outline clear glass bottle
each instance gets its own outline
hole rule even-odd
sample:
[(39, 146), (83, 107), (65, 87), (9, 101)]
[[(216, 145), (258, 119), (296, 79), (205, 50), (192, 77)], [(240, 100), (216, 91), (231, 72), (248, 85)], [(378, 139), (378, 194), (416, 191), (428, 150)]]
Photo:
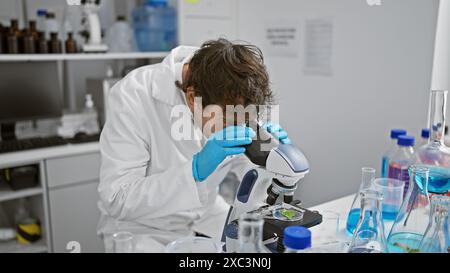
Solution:
[(297, 226), (290, 226), (286, 228), (285, 227), (284, 232), (283, 239), (283, 244), (285, 249), (284, 253), (299, 253), (303, 252), (307, 249), (311, 248), (311, 231), (305, 227)]
[(381, 177), (385, 179), (388, 175), (388, 169), (389, 159), (394, 155), (398, 148), (397, 141), (398, 137), (401, 135), (406, 135), (407, 131), (403, 129), (392, 129), (390, 133), (391, 143), (389, 146), (388, 150), (383, 154), (382, 158), (381, 173)]
[(420, 141), (419, 140), (417, 144), (416, 142), (416, 147), (421, 147), (428, 144), (429, 143), (430, 133), (429, 129), (428, 128), (424, 128), (421, 130), (421, 134)]
[(391, 253), (407, 253), (418, 252), (419, 246), (428, 224), (428, 220), (430, 211), (430, 205), (428, 191), (428, 185), (429, 169), (422, 166), (413, 165), (409, 168), (410, 186), (396, 219), (392, 227), (387, 240), (388, 242), (388, 251)]
[(264, 246), (263, 241), (263, 227), (264, 221), (261, 215), (256, 213), (248, 213), (242, 215), (239, 219), (239, 224), (238, 239), (239, 243), (238, 248), (238, 253), (270, 253), (270, 251)]
[(427, 228), (420, 245), (420, 253), (450, 253), (449, 223), (449, 214), (448, 214), (450, 207), (450, 197), (446, 196), (436, 195), (431, 198), (431, 210), (428, 227)]
[(366, 189), (360, 193), (361, 197), (361, 213), (351, 241), (348, 250), (349, 253), (383, 253), (387, 251), (387, 247), (381, 210), (381, 203), (383, 199), (383, 196), (381, 192), (371, 189)]
[(360, 217), (361, 205), (361, 197), (360, 193), (366, 189), (370, 189), (372, 185), (372, 182), (375, 178), (376, 169), (368, 167), (363, 167), (362, 170), (361, 182), (360, 187), (352, 203), (352, 205), (348, 215), (347, 220), (346, 228), (348, 233), (353, 234), (356, 226)]
[(450, 148), (444, 145), (446, 111), (447, 95), (448, 91), (431, 91), (431, 102), (429, 112), (429, 116), (430, 140), (428, 144), (419, 148), (416, 152), (417, 156), (417, 164), (425, 165), (430, 171), (428, 186), (429, 193), (444, 194), (448, 193), (450, 186)]
[(389, 161), (388, 176), (390, 178), (400, 180), (405, 182), (404, 191), (404, 196), (405, 196), (409, 186), (409, 179), (408, 168), (416, 161), (414, 156), (414, 150), (413, 148), (415, 143), (415, 139), (413, 136), (403, 135), (398, 137), (398, 148), (396, 153), (392, 157)]

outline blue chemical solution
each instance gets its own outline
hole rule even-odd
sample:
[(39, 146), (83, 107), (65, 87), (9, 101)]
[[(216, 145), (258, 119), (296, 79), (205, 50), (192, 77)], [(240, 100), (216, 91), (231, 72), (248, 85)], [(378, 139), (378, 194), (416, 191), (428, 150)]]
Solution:
[(418, 252), (423, 235), (418, 234), (414, 233), (400, 232), (401, 233), (396, 233), (391, 235), (388, 239), (388, 252), (391, 253), (409, 253)]
[[(427, 165), (429, 166), (424, 166), (430, 169), (428, 184), (428, 192), (432, 193), (443, 194), (447, 193), (449, 191), (450, 187), (450, 169), (441, 167), (433, 166)], [(417, 176), (416, 181), (415, 181), (421, 190), (423, 190), (423, 178), (419, 176)]]
[(398, 213), (399, 208), (400, 207), (387, 204), (382, 204), (382, 216), (384, 220), (391, 221), (395, 220)]
[(388, 156), (383, 156), (382, 158), (381, 175), (382, 178), (388, 177), (389, 160)]
[(352, 235), (354, 231), (359, 220), (360, 213), (360, 209), (352, 209), (349, 213), (348, 215), (346, 228), (348, 233), (351, 235)]
[[(346, 228), (348, 235), (352, 236), (355, 229), (358, 223), (360, 215), (360, 209), (356, 209), (353, 209), (349, 212), (347, 220)], [(363, 222), (361, 229), (372, 230), (373, 232), (373, 228), (369, 228), (369, 222), (366, 220), (367, 221)], [(365, 219), (370, 219), (370, 212), (368, 211), (366, 211)]]

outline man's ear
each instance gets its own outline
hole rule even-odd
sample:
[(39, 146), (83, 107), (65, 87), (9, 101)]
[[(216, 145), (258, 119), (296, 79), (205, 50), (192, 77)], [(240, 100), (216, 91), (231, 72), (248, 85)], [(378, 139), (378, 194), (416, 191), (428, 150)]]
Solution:
[(188, 87), (185, 96), (186, 94), (186, 98), (187, 104), (188, 106), (192, 113), (193, 112), (194, 112), (195, 94), (194, 89), (190, 87)]

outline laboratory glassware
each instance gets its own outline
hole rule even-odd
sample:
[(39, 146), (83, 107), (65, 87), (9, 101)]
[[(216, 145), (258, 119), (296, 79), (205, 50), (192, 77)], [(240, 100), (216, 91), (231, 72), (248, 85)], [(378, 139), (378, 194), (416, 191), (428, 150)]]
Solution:
[(404, 181), (388, 178), (378, 178), (373, 181), (373, 185), (374, 189), (379, 191), (383, 193), (382, 212), (383, 219), (389, 221), (394, 221), (403, 201), (404, 189)]
[(301, 252), (306, 249), (311, 248), (311, 231), (305, 227), (297, 226), (289, 226), (284, 229), (283, 244), (285, 248), (284, 253), (297, 253)]
[(407, 190), (409, 186), (409, 181), (408, 168), (415, 162), (414, 153), (414, 149), (413, 149), (415, 142), (415, 138), (412, 136), (404, 135), (398, 137), (398, 149), (396, 153), (392, 157), (389, 161), (388, 178), (398, 179), (405, 182), (404, 191), (404, 195), (406, 195)]
[[(394, 253), (409, 253), (418, 252), (419, 246), (428, 224), (430, 209), (430, 205), (428, 191), (427, 189), (428, 185), (429, 169), (422, 166), (413, 165), (409, 168), (410, 186), (404, 200), (399, 212), (388, 236), (388, 251)], [(417, 181), (420, 181), (420, 187)]]
[(351, 208), (348, 214), (347, 221), (346, 229), (349, 234), (353, 234), (353, 233), (358, 222), (360, 216), (361, 202), (361, 197), (359, 193), (367, 189), (371, 188), (372, 182), (375, 178), (375, 172), (376, 172), (374, 168), (367, 167), (363, 167), (362, 170), (361, 183), (358, 192), (353, 200)]
[(391, 142), (387, 151), (383, 154), (382, 159), (381, 173), (381, 177), (387, 177), (388, 173), (388, 169), (389, 159), (394, 155), (398, 148), (397, 141), (398, 137), (401, 135), (405, 135), (407, 134), (406, 130), (402, 129), (392, 129), (390, 133)]
[(132, 233), (130, 232), (124, 231), (120, 231), (118, 232), (113, 234), (113, 244), (114, 252), (117, 253), (133, 253), (135, 245), (134, 244), (134, 237)]
[[(430, 139), (428, 144), (419, 148), (416, 153), (417, 155), (417, 160), (416, 164), (421, 164), (430, 169), (428, 185), (428, 190), (430, 193), (445, 194), (450, 190), (450, 148), (444, 145), (445, 129), (446, 103), (447, 103), (447, 91), (431, 91), (430, 107), (429, 112), (429, 119)], [(421, 183), (420, 180), (415, 182)]]
[(386, 239), (384, 232), (384, 225), (382, 217), (381, 206), (383, 196), (381, 192), (373, 189), (367, 189), (360, 192), (361, 200), (361, 211), (358, 223), (355, 229), (348, 251), (350, 253), (382, 253), (387, 251)]
[(240, 216), (239, 220), (238, 239), (239, 243), (238, 250), (239, 253), (269, 253), (270, 251), (264, 246), (263, 241), (263, 227), (264, 221), (262, 215), (257, 213), (247, 213)]
[(430, 133), (429, 128), (423, 128), (421, 131), (421, 135), (420, 140), (417, 144), (416, 142), (416, 147), (421, 147), (428, 144), (429, 143)]
[(429, 223), (426, 231), (421, 242), (419, 250), (422, 253), (450, 253), (449, 228), (449, 217), (448, 213), (450, 208), (450, 197), (448, 196), (435, 195), (431, 199), (431, 211), (429, 219)]

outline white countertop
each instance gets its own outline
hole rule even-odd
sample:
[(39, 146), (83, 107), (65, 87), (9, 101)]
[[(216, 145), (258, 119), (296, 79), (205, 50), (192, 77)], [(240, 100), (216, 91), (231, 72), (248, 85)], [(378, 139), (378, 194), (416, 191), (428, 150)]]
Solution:
[(74, 144), (70, 144), (59, 146), (15, 152), (11, 153), (0, 154), (0, 168), (2, 168), (20, 165), (22, 164), (35, 163), (45, 159), (63, 157), (71, 156), (81, 154), (92, 153), (100, 151), (98, 142), (89, 142), (91, 143)]
[[(319, 245), (338, 241), (341, 242), (347, 242), (351, 240), (351, 236), (346, 230), (347, 216), (353, 201), (355, 195), (353, 194), (334, 200), (309, 208), (309, 210), (317, 210), (323, 217), (323, 222), (316, 226), (310, 228), (312, 235), (312, 241), (313, 247)], [(385, 230), (385, 236), (387, 237), (393, 224), (393, 221), (384, 221)], [(339, 219), (338, 223), (329, 217), (333, 214), (339, 215)]]

